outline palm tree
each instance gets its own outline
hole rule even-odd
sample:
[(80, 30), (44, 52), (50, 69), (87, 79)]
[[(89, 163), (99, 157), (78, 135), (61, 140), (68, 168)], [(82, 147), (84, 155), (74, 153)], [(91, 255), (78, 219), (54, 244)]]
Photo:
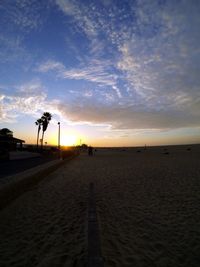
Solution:
[(49, 123), (52, 117), (51, 113), (47, 112), (44, 112), (42, 118), (41, 116), (42, 124), (42, 135), (41, 150), (43, 147), (44, 133), (47, 129)]
[(37, 139), (37, 147), (38, 149), (39, 135), (41, 129), (42, 123), (42, 119), (41, 118), (37, 119), (38, 120), (34, 123), (38, 126)]

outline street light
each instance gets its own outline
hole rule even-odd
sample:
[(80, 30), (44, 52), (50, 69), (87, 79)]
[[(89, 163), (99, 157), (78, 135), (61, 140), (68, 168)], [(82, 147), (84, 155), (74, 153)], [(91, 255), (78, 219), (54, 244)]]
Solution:
[(58, 122), (58, 148), (60, 151), (60, 122)]

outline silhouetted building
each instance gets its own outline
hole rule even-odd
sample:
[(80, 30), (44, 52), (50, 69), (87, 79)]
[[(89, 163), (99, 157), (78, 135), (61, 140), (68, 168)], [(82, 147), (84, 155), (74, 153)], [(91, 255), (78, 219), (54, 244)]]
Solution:
[(14, 137), (12, 136), (6, 136), (0, 135), (0, 148), (2, 149), (6, 149), (10, 151), (13, 151), (17, 149), (18, 147), (18, 149), (22, 149), (23, 142), (24, 144), (25, 142), (25, 141)]

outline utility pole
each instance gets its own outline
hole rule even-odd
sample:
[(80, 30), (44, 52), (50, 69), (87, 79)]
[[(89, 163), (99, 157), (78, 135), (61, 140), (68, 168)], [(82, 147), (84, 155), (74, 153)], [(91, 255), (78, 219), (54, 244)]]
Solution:
[(60, 151), (60, 122), (58, 122), (58, 148)]

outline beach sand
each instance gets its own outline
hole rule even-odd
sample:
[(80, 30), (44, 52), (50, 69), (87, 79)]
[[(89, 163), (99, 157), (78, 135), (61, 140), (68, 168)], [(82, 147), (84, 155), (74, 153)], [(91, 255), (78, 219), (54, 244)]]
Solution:
[(42, 267), (57, 266), (85, 266), (87, 255), (87, 221), (89, 184), (93, 183), (95, 188), (97, 213), (99, 224), (102, 253), (104, 261), (104, 266), (168, 267), (195, 267), (200, 266), (200, 154), (200, 146), (190, 146), (192, 150), (187, 150), (188, 146), (172, 146), (165, 149), (161, 147), (142, 149), (137, 153), (138, 149), (99, 149), (94, 157), (89, 157), (85, 154), (69, 162), (47, 177), (31, 190), (21, 196), (0, 212), (0, 266), (38, 266)]

